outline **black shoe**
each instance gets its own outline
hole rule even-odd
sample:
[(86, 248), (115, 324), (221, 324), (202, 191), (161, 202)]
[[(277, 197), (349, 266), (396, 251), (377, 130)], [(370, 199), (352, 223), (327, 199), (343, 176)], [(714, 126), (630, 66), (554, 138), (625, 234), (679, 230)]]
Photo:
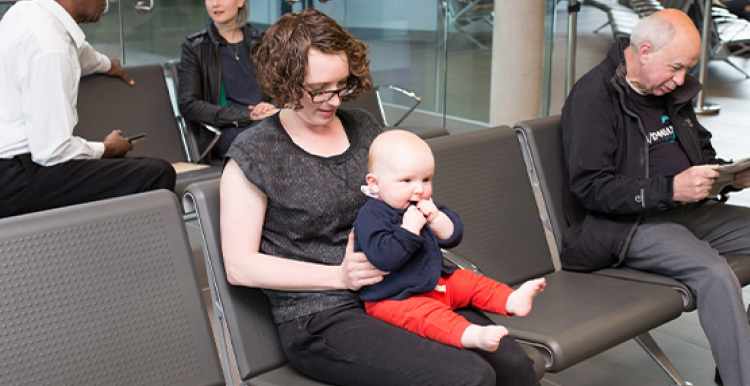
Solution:
[(715, 372), (715, 376), (714, 380), (715, 384), (719, 386), (723, 386), (723, 382), (720, 375), (717, 367)]

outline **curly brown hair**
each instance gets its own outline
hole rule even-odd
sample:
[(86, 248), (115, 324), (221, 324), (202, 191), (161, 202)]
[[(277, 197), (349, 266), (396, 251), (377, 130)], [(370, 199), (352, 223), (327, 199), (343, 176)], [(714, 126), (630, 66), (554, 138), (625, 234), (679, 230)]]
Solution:
[(270, 27), (257, 47), (254, 57), (255, 68), (262, 92), (272, 98), (279, 106), (301, 109), (300, 101), (303, 97), (302, 85), (307, 74), (308, 53), (311, 48), (326, 54), (346, 53), (350, 74), (354, 77), (357, 88), (352, 94), (342, 98), (342, 102), (358, 98), (361, 92), (369, 92), (372, 88), (367, 54), (370, 48), (359, 40), (354, 38), (332, 19), (316, 9), (306, 9), (298, 13), (287, 13), (280, 18)]

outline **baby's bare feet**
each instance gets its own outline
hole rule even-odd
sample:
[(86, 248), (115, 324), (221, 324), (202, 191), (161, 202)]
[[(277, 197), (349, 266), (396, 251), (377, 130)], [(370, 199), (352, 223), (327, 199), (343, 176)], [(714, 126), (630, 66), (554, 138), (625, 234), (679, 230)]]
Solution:
[(528, 315), (532, 307), (533, 300), (536, 295), (544, 290), (546, 283), (545, 278), (538, 278), (540, 279), (531, 280), (524, 283), (515, 291), (509, 296), (506, 305), (506, 313), (522, 317)]
[(492, 352), (497, 350), (500, 340), (508, 334), (507, 330), (504, 326), (492, 325), (483, 326), (477, 325), (470, 325), (464, 332), (461, 339), (461, 343), (464, 348), (476, 348), (487, 351)]

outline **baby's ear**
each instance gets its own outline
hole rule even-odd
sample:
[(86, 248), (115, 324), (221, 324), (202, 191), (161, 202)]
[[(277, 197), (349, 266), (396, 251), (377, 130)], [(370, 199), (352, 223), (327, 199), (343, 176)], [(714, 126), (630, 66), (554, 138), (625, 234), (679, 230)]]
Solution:
[(366, 181), (368, 185), (368, 187), (374, 192), (372, 193), (378, 194), (379, 192), (378, 182), (377, 178), (374, 174), (370, 173), (366, 175)]

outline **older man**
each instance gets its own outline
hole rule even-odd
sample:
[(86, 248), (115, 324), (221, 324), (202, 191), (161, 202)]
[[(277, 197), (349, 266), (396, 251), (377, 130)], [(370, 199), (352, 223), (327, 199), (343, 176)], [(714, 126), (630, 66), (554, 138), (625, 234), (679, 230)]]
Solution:
[[(725, 385), (750, 386), (750, 311), (745, 313), (739, 283), (721, 254), (750, 254), (750, 208), (732, 206), (708, 197), (710, 187), (719, 173), (709, 165), (724, 162), (716, 157), (710, 142), (711, 134), (697, 121), (691, 101), (701, 88), (701, 84), (685, 72), (698, 62), (701, 50), (700, 36), (691, 20), (682, 12), (669, 8), (644, 19), (635, 27), (630, 39), (622, 38), (611, 48), (606, 59), (577, 82), (564, 106), (562, 118), (565, 165), (568, 176), (564, 210), (571, 226), (565, 235), (561, 255), (563, 268), (582, 271), (620, 265), (670, 276), (688, 285), (697, 297), (698, 314)], [(729, 191), (750, 187), (750, 170), (737, 175)]]
[(0, 148), (0, 217), (14, 215), (159, 188), (174, 189), (175, 173), (170, 164), (163, 160), (122, 158), (133, 146), (115, 130), (101, 142), (91, 142), (71, 135), (78, 119), (76, 108), (79, 80), (82, 75), (98, 72), (121, 78), (132, 86), (133, 81), (125, 74), (117, 59), (110, 59), (95, 51), (84, 39), (84, 35), (78, 24), (98, 21), (105, 7), (104, 0), (32, 0), (19, 2), (9, 9), (0, 23)]

